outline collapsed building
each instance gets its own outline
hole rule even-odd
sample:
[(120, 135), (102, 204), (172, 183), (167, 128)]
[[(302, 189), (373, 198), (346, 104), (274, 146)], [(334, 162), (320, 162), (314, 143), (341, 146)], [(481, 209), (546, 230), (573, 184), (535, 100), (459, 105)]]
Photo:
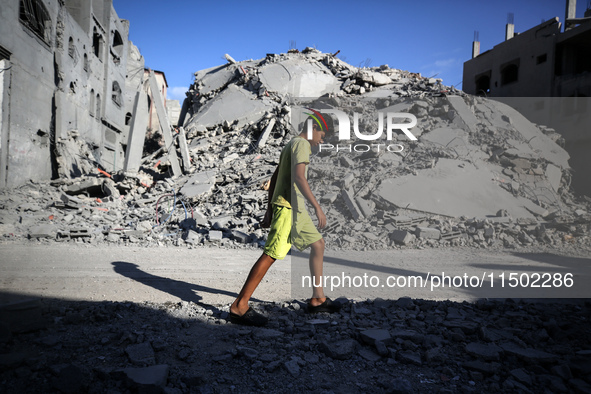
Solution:
[(121, 169), (125, 158), (136, 93), (144, 90), (144, 60), (139, 51), (128, 39), (129, 22), (118, 17), (110, 0), (11, 0), (3, 2), (0, 12), (0, 103), (1, 113), (0, 188), (20, 186), (30, 180), (39, 181), (62, 177), (76, 177), (99, 168), (106, 171)]
[[(5, 194), (1, 202), (13, 212), (3, 212), (2, 229), (6, 237), (163, 245), (241, 244), (259, 247), (266, 237), (258, 223), (265, 211), (268, 181), (278, 163), (281, 147), (299, 131), (297, 108), (310, 105), (327, 110), (336, 108), (358, 114), (370, 130), (378, 122), (369, 115), (377, 110), (415, 115), (418, 124), (409, 130), (418, 138), (410, 141), (402, 132), (393, 136), (393, 142), (405, 146), (402, 152), (329, 150), (315, 154), (309, 173), (311, 186), (321, 200), (329, 221), (325, 236), (332, 246), (361, 249), (413, 246), (471, 245), (484, 247), (499, 246), (584, 244), (589, 238), (588, 200), (575, 197), (570, 190), (571, 175), (562, 137), (549, 127), (535, 125), (509, 106), (483, 98), (471, 96), (443, 85), (443, 81), (388, 67), (356, 68), (329, 54), (310, 48), (283, 54), (270, 54), (262, 59), (237, 62), (227, 54), (228, 64), (197, 72), (183, 104), (177, 128), (171, 126), (163, 115), (165, 141), (151, 150), (142, 150), (144, 135), (135, 140), (137, 170), (94, 174), (78, 179), (58, 179), (46, 184), (29, 184)], [(326, 143), (339, 145), (334, 138)]]

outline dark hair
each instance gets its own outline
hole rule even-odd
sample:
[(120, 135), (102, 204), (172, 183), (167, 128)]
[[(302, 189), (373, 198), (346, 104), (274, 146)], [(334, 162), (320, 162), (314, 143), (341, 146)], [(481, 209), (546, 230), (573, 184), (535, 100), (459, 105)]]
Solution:
[(313, 125), (319, 128), (327, 134), (334, 132), (334, 127), (333, 120), (331, 116), (327, 114), (321, 114), (321, 116), (314, 114), (314, 116), (310, 115), (304, 122), (303, 127), (304, 131), (309, 120), (311, 120)]

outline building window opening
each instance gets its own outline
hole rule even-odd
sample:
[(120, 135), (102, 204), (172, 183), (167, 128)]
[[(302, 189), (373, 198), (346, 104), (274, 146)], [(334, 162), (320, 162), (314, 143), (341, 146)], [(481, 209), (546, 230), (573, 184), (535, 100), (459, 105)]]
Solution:
[(28, 28), (47, 44), (49, 44), (49, 40), (51, 27), (51, 20), (48, 12), (41, 0), (20, 0), (19, 15), (20, 22)]
[(488, 75), (481, 75), (476, 78), (475, 82), (476, 88), (476, 95), (480, 95), (480, 96), (489, 94), (490, 92), (490, 76)]
[(74, 41), (72, 37), (69, 37), (68, 46), (68, 53), (71, 58), (74, 58), (75, 52)]
[(546, 62), (547, 60), (547, 54), (544, 54), (537, 56), (536, 60), (536, 64), (538, 65)]
[(88, 71), (89, 64), (88, 61), (88, 57), (86, 53), (85, 52), (83, 59), (83, 67), (84, 71)]
[(97, 94), (96, 97), (96, 115), (97, 119), (100, 119), (101, 109), (101, 99), (100, 94)]
[(515, 64), (509, 64), (501, 70), (501, 84), (504, 85), (514, 82), (518, 81), (518, 66)]
[(112, 99), (115, 104), (120, 107), (122, 104), (122, 92), (119, 83), (115, 80), (112, 85)]
[(94, 114), (96, 104), (95, 103), (95, 93), (94, 89), (91, 89), (90, 93), (89, 112), (92, 117), (94, 117), (95, 113)]
[(93, 51), (95, 55), (96, 56), (100, 58), (103, 50), (104, 40), (101, 34), (98, 33), (95, 26), (93, 34)]
[(112, 45), (114, 53), (118, 56), (120, 57), (121, 56), (123, 52), (123, 48), (124, 44), (122, 38), (120, 34), (116, 29), (113, 33), (113, 41)]
[(132, 114), (129, 112), (128, 112), (125, 117), (125, 124), (127, 127), (130, 123), (132, 118)]

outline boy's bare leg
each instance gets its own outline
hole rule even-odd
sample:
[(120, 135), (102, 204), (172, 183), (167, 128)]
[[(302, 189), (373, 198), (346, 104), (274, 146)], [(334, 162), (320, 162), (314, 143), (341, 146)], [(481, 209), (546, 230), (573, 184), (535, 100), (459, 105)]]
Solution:
[[(323, 260), (325, 245), (324, 239), (321, 239), (311, 244), (311, 249), (309, 263), (310, 272), (314, 283), (322, 285), (323, 267)], [(322, 286), (313, 286), (313, 294), (310, 303), (313, 306), (317, 306), (323, 303), (326, 299)]]
[(275, 261), (275, 259), (264, 253), (261, 256), (253, 266), (237, 298), (230, 307), (230, 312), (242, 316), (249, 308), (248, 302), (253, 293), (270, 267)]

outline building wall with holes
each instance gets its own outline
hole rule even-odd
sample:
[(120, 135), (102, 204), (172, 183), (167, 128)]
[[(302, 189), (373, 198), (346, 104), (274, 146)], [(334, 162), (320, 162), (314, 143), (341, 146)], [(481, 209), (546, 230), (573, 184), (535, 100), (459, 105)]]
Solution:
[[(64, 170), (56, 157), (59, 143), (76, 140), (87, 145), (92, 154), (90, 159), (108, 171), (119, 171), (123, 166), (129, 129), (126, 125), (133, 110), (133, 101), (125, 98), (136, 94), (127, 90), (138, 84), (126, 84), (128, 53), (140, 52), (128, 40), (129, 22), (118, 18), (110, 0), (4, 0), (0, 12), (0, 52), (8, 70), (2, 72), (1, 104), (3, 109), (0, 152), (0, 187), (15, 187), (30, 180), (47, 180), (57, 176), (78, 176), (80, 172)], [(27, 11), (37, 6), (39, 8), (23, 18), (23, 10)], [(140, 54), (141, 66), (143, 74), (143, 59)]]
[(50, 179), (52, 174), (50, 148), (53, 131), (52, 119), (53, 115), (52, 107), (55, 87), (54, 58), (55, 24), (60, 7), (58, 0), (46, 0), (44, 4), (47, 21), (54, 21), (43, 25), (30, 26), (21, 21), (19, 0), (3, 1), (0, 11), (0, 44), (6, 53), (5, 66), (2, 72), (4, 83), (2, 95), (3, 116), (2, 121), (2, 137), (3, 143), (0, 149), (3, 166), (1, 173), (0, 186), (14, 186), (24, 183), (28, 179), (37, 180)]

